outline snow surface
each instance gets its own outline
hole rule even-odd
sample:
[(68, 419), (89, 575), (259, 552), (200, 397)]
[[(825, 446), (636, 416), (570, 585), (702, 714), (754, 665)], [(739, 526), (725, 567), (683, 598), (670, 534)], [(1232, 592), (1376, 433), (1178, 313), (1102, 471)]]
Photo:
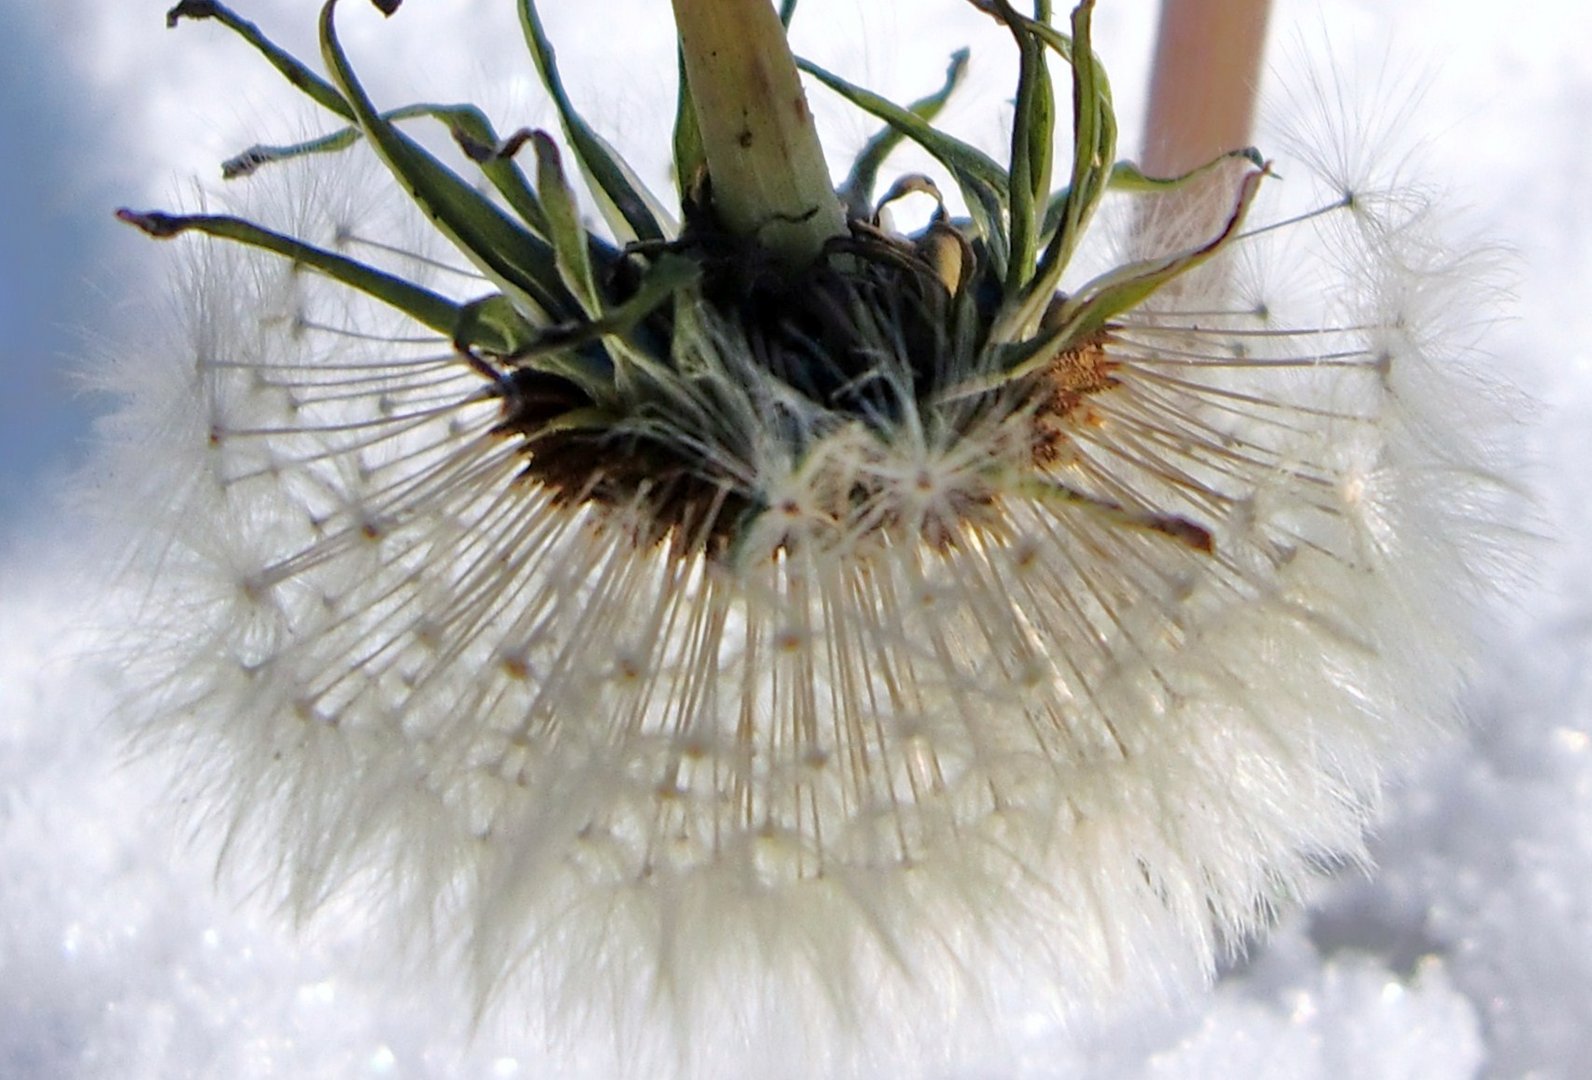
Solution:
[[(1332, 882), (1206, 993), (1174, 1011), (1104, 1018), (1096, 1030), (1059, 1032), (1017, 1015), (1009, 1019), (1015, 1050), (992, 1059), (946, 1063), (939, 1075), (1063, 1077), (1577, 1077), (1592, 1069), (1592, 524), (1592, 205), (1584, 195), (1592, 181), (1592, 18), (1580, 4), (1539, 2), (1502, 12), (1478, 0), (1341, 1), (1324, 7), (1284, 3), (1276, 14), (1280, 58), (1314, 51), (1324, 36), (1424, 73), (1422, 168), (1470, 209), (1459, 229), (1500, 239), (1511, 251), (1517, 310), (1489, 330), (1484, 346), (1507, 376), (1540, 403), (1522, 427), (1523, 482), (1536, 504), (1521, 522), (1545, 538), (1526, 547), (1535, 581), (1489, 627), (1490, 646), (1467, 698), (1470, 733), (1414, 768), (1391, 795), (1375, 847), (1377, 871)], [(215, 887), (211, 850), (172, 833), (159, 763), (122, 761), (108, 711), (116, 680), (79, 629), (90, 606), (71, 567), (71, 528), (44, 512), (19, 526), (0, 566), (0, 1078), (519, 1077), (580, 1074), (580, 1066), (489, 1035), (474, 1040), (366, 972), (356, 913), (298, 934), (258, 900)], [(62, 60), (93, 76), (93, 88), (135, 119), (104, 167), (190, 176), (260, 136), (213, 87), (228, 85), (264, 114), (285, 100), (236, 44), (201, 27), (160, 38), (158, 5), (120, 4), (62, 43)], [(807, 0), (799, 44), (830, 65), (899, 94), (934, 84), (945, 53), (968, 38), (992, 67), (1003, 42), (951, 0)], [(554, 13), (566, 66), (607, 64), (607, 82), (586, 70), (571, 90), (608, 105), (591, 119), (631, 141), (653, 140), (667, 76), (613, 84), (613, 70), (667, 72), (654, 18), (604, 18), (599, 32)], [(382, 40), (432, 46), (447, 9), (481, 14), (462, 65), (418, 68), (401, 52), (381, 65), (390, 88), (423, 71), (429, 85), (462, 86), (484, 75), (509, 108), (532, 97), (523, 79), (489, 78), (515, 59), (488, 4), (408, 5)], [(1148, 3), (1103, 0), (1099, 45), (1113, 68), (1126, 130), (1134, 130), (1149, 32)], [(246, 10), (308, 54), (303, 5), (256, 0)], [(67, 0), (33, 16), (63, 28), (96, 5)], [(931, 58), (916, 67), (877, 42), (900, 37)], [(988, 96), (952, 117), (974, 128), (992, 117)], [(375, 23), (348, 41), (376, 53)], [(853, 144), (867, 132), (853, 122), (838, 135)], [(129, 197), (163, 201), (159, 182)]]

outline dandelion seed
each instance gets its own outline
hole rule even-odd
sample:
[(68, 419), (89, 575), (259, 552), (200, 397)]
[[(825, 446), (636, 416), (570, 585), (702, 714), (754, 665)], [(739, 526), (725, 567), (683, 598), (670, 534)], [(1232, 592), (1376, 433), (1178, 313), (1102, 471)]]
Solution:
[[(1184, 242), (1139, 236), (1144, 253), (1059, 292), (1076, 254), (1099, 260), (1098, 205), (1175, 196), (1198, 176), (1154, 181), (1115, 161), (1115, 126), (1084, 3), (1063, 31), (993, 2), (1023, 52), (1013, 160), (1005, 167), (929, 126), (955, 82), (906, 111), (815, 69), (816, 78), (888, 124), (867, 158), (911, 138), (935, 156), (971, 210), (909, 238), (884, 225), (867, 168), (837, 197), (824, 169), (721, 217), (733, 183), (723, 153), (764, 154), (764, 129), (718, 131), (709, 96), (735, 85), (688, 50), (676, 163), (684, 194), (678, 227), (564, 98), (534, 4), (521, 0), (526, 34), (567, 136), (500, 135), (471, 107), (375, 108), (341, 50), (329, 2), (321, 25), (329, 82), (284, 56), (222, 5), (183, 3), (172, 15), (226, 21), (351, 127), (298, 147), (255, 147), (228, 165), (263, 182), (372, 150), (478, 278), (460, 300), (455, 259), (350, 229), (323, 198), (279, 231), (240, 216), (121, 213), (153, 236), (198, 232), (234, 243), (193, 250), (186, 347), (138, 368), (115, 474), (154, 527), (135, 668), (147, 735), (175, 743), (228, 822), (229, 851), (263, 848), (303, 912), (343, 894), (376, 897), (391, 924), (470, 964), (482, 1004), (521, 984), (575, 1015), (675, 1009), (687, 1034), (703, 1019), (755, 1033), (791, 1014), (856, 1022), (904, 1008), (932, 1027), (1009, 976), (1073, 1006), (1113, 992), (1136, 965), (1206, 967), (1334, 860), (1357, 858), (1384, 762), (1447, 715), (1467, 605), (1487, 567), (1471, 546), (1488, 491), (1470, 436), (1428, 408), (1463, 392), (1437, 329), (1446, 315), (1434, 290), (1470, 276), (1432, 237), (1425, 210), (1394, 200), (1350, 208), (1335, 192), (1291, 209), (1253, 150), (1221, 158), (1240, 178), (1213, 225)], [(1078, 119), (1065, 194), (1051, 195), (1049, 50), (1070, 74)], [(425, 120), (444, 123), (495, 193), (485, 197), (404, 132)], [(590, 179), (609, 234), (581, 226), (565, 155)], [(1302, 288), (1277, 296), (1254, 273), (1280, 243)], [(724, 26), (679, 0), (682, 37)], [(809, 115), (762, 117), (799, 140)], [(1378, 213), (1377, 228), (1337, 229), (1349, 213)]]

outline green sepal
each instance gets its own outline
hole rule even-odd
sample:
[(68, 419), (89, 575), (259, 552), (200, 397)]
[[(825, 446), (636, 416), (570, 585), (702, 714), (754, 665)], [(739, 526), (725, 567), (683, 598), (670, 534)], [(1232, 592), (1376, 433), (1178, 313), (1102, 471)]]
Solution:
[(1068, 58), (1073, 72), (1074, 122), (1073, 169), (1056, 230), (1050, 237), (1036, 271), (1039, 287), (1032, 290), (1032, 297), (1042, 311), (1106, 191), (1116, 152), (1117, 128), (1107, 75), (1092, 49), (1092, 15), (1094, 0), (1083, 0), (1072, 13), (1072, 34), (1069, 41), (1053, 31), (1048, 35), (1041, 32), (1052, 28), (1035, 28), (1035, 33), (1044, 38), (1051, 47)]
[(691, 288), (700, 280), (701, 266), (696, 260), (683, 255), (663, 254), (646, 270), (633, 294), (624, 302), (607, 310), (601, 318), (577, 321), (537, 330), (533, 341), (507, 358), (513, 362), (523, 362), (542, 369), (541, 359), (602, 340), (618, 361), (616, 378), (623, 379), (626, 375), (625, 367), (659, 373), (659, 362), (645, 350), (630, 347), (629, 340), (642, 322), (678, 294)]
[(213, 18), (240, 36), (264, 56), (289, 82), (323, 107), (350, 121), (356, 119), (353, 109), (336, 88), (267, 38), (255, 24), (240, 17), (223, 5), (212, 0), (184, 0), (166, 13), (167, 28), (175, 27), (181, 19), (203, 20)]
[[(174, 26), (182, 17), (196, 20), (214, 18), (238, 34), (265, 56), (289, 82), (331, 112), (357, 124), (356, 110), (338, 89), (265, 37), (258, 27), (212, 0), (185, 0), (167, 12), (167, 26)], [(234, 179), (250, 174), (261, 166), (306, 155), (341, 151), (356, 142), (363, 132), (356, 125), (300, 143), (280, 146), (258, 144), (222, 163), (223, 178)], [(442, 121), (468, 151), (470, 144), (496, 146), (499, 141), (484, 113), (470, 105), (415, 104), (380, 114), (388, 123), (425, 116)], [(492, 184), (534, 231), (546, 232), (531, 191), (506, 156), (475, 157)]]
[(1258, 168), (1263, 168), (1267, 162), (1256, 147), (1246, 147), (1222, 154), (1210, 161), (1179, 176), (1167, 178), (1156, 178), (1145, 175), (1136, 163), (1129, 161), (1118, 162), (1113, 168), (1110, 179), (1110, 190), (1131, 193), (1169, 193), (1204, 177), (1219, 166), (1230, 161), (1244, 161)]
[[(328, 134), (297, 143), (284, 145), (256, 144), (221, 163), (222, 179), (232, 180), (250, 176), (261, 167), (316, 154), (341, 152), (355, 144), (362, 137), (358, 127), (345, 127)], [(407, 112), (401, 109), (383, 113), (385, 120), (394, 121), (406, 118)]]
[(1050, 232), (1033, 275), (1018, 293), (1011, 293), (991, 332), (992, 341), (1007, 342), (1024, 339), (1037, 327), (1101, 199), (1106, 193), (1115, 155), (1117, 128), (1109, 85), (1102, 67), (1092, 48), (1091, 27), (1093, 0), (1083, 0), (1073, 12), (1070, 40), (1050, 26), (1011, 16), (1070, 63), (1073, 74), (1073, 161), (1070, 184), (1063, 195), (1054, 230)]
[(547, 217), (548, 237), (554, 248), (558, 270), (565, 286), (577, 299), (587, 317), (596, 318), (602, 315), (604, 306), (593, 276), (589, 255), (587, 234), (581, 223), (575, 197), (564, 174), (557, 146), (549, 135), (539, 131), (531, 134), (537, 164), (536, 171), (538, 195)]
[(490, 295), (458, 305), (452, 335), (454, 346), (461, 351), (473, 348), (494, 356), (511, 355), (534, 339), (537, 329), (519, 313), (509, 299), (501, 294)]
[[(1222, 154), (1206, 163), (1178, 176), (1163, 178), (1147, 176), (1135, 162), (1127, 160), (1118, 161), (1112, 168), (1107, 184), (1108, 191), (1129, 194), (1163, 194), (1176, 191), (1189, 184), (1202, 179), (1219, 166), (1230, 161), (1244, 161), (1256, 167), (1263, 167), (1266, 162), (1259, 150), (1253, 147), (1247, 147)], [(1044, 222), (1044, 234), (1050, 236), (1059, 223), (1069, 194), (1065, 189), (1053, 195), (1047, 206)]]
[(327, 0), (322, 9), (320, 24), (323, 56), (333, 79), (351, 105), (360, 128), (400, 183), (446, 236), (497, 285), (515, 299), (528, 314), (555, 320), (572, 318), (580, 309), (561, 282), (554, 250), (549, 243), (529, 231), (382, 117), (358, 82), (337, 39), (333, 18), (337, 0)]
[[(535, 195), (512, 160), (512, 150), (507, 150), (485, 114), (473, 105), (447, 105), (432, 103), (419, 103), (381, 112), (381, 118), (389, 123), (418, 118), (431, 118), (443, 123), (464, 152), (476, 163), (493, 186), (530, 229), (545, 238), (547, 234), (546, 218)], [(364, 136), (359, 127), (349, 126), (316, 138), (289, 145), (255, 145), (222, 163), (223, 178), (231, 180), (248, 176), (260, 167), (314, 154), (339, 152), (353, 145)]]
[[(905, 137), (897, 127), (888, 125), (864, 146), (855, 159), (849, 175), (838, 191), (850, 217), (868, 219), (874, 210), (874, 191), (878, 174), (888, 156), (898, 147)], [(939, 90), (910, 104), (908, 110), (926, 123), (931, 123), (939, 114), (950, 97), (964, 80), (970, 55), (969, 49), (962, 48), (951, 55), (944, 82)]]
[[(613, 363), (601, 350), (568, 348), (557, 351), (538, 350), (538, 345), (546, 329), (530, 324), (504, 295), (495, 294), (460, 306), (454, 332), (454, 346), (461, 351), (474, 348), (500, 360), (516, 363), (565, 378), (579, 386), (592, 400), (605, 400), (613, 395)], [(502, 347), (494, 347), (486, 342), (500, 343)]]
[(1172, 254), (1137, 261), (1102, 274), (1083, 285), (1075, 295), (1064, 301), (1046, 321), (1050, 329), (1006, 353), (1010, 360), (1003, 382), (1025, 377), (1049, 362), (1057, 354), (1089, 340), (1102, 331), (1114, 317), (1137, 306), (1174, 279), (1207, 262), (1237, 236), (1245, 216), (1269, 170), (1262, 167), (1243, 177), (1231, 212), (1220, 233), (1206, 243)]
[[(423, 325), (450, 338), (458, 337), (463, 306), (441, 295), (353, 259), (227, 215), (174, 215), (158, 212), (138, 212), (118, 209), (116, 217), (155, 238), (166, 239), (191, 231), (273, 252), (400, 310)], [(516, 340), (483, 323), (480, 333), (469, 337), (467, 343), (490, 352), (501, 353), (513, 351)]]
[(676, 186), (682, 208), (687, 206), (697, 197), (694, 188), (697, 177), (706, 169), (707, 157), (700, 126), (689, 85), (683, 51), (677, 50), (678, 81), (677, 104), (672, 141), (672, 152)]
[(480, 168), (483, 174), (529, 229), (544, 239), (550, 239), (546, 214), (537, 196), (513, 158), (522, 136), (528, 136), (528, 132), (517, 133), (506, 140), (501, 140), (489, 119), (478, 108), (468, 105), (435, 107), (433, 117), (448, 125), (450, 133), (463, 152)]
[(564, 130), (583, 172), (590, 182), (605, 219), (621, 243), (663, 241), (669, 239), (675, 229), (666, 212), (652, 200), (644, 185), (617, 153), (583, 119), (575, 109), (563, 87), (553, 48), (544, 31), (534, 0), (517, 0), (522, 29), (542, 83), (553, 100)]
[[(1055, 134), (1054, 93), (1043, 40), (1031, 29), (1036, 23), (1018, 16), (1007, 0), (992, 1), (1017, 43), (1020, 58), (1019, 79), (1011, 146), (1009, 239), (1011, 251), (1006, 273), (1005, 292), (1014, 296), (1036, 271), (1034, 263), (1039, 244), (1039, 209), (1049, 199)], [(1048, 19), (1048, 4), (1041, 4), (1038, 11)]]
[(806, 60), (798, 60), (799, 69), (816, 78), (842, 97), (880, 119), (925, 150), (951, 172), (968, 205), (973, 221), (985, 241), (991, 265), (997, 274), (1004, 275), (1008, 254), (1008, 240), (1005, 229), (1009, 198), (1008, 174), (998, 163), (976, 148), (938, 130), (910, 110), (849, 82)]
[(1059, 340), (1065, 343), (1087, 339), (1101, 329), (1111, 318), (1140, 304), (1170, 281), (1206, 262), (1226, 246), (1237, 234), (1263, 179), (1270, 173), (1262, 167), (1243, 176), (1230, 216), (1219, 234), (1202, 245), (1171, 255), (1141, 260), (1105, 273), (1087, 283), (1062, 305), (1055, 320)]

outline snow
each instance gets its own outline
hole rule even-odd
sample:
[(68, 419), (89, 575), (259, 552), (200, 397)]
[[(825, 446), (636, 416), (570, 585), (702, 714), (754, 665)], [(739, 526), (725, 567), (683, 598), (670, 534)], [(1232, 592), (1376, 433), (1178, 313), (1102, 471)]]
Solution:
[[(1486, 336), (1485, 351), (1540, 403), (1522, 431), (1535, 510), (1521, 521), (1543, 538), (1524, 542), (1535, 583), (1498, 615), (1468, 699), (1469, 734), (1414, 767), (1391, 795), (1374, 847), (1376, 870), (1332, 882), (1206, 993), (1171, 1011), (1103, 1018), (1096, 1030), (1059, 1032), (1016, 1014), (1009, 1022), (1012, 1051), (944, 1064), (939, 1076), (1572, 1078), (1592, 1055), (1592, 544), (1592, 314), (1583, 283), (1592, 279), (1592, 214), (1588, 213), (1592, 17), (1568, 3), (1541, 3), (1498, 17), (1491, 5), (1412, 0), (1399, 4), (1343, 3), (1323, 12), (1285, 4), (1278, 24), (1344, 26), (1355, 39), (1418, 41), (1432, 84), (1419, 110), (1433, 172), (1472, 208), (1470, 220), (1512, 248), (1518, 309)], [(508, 1077), (580, 1074), (579, 1064), (490, 1032), (472, 1039), (419, 996), (398, 993), (372, 973), (355, 913), (300, 934), (256, 898), (215, 886), (211, 850), (172, 830), (159, 763), (122, 760), (110, 711), (116, 680), (79, 629), (90, 606), (50, 524), (39, 522), (40, 540), (13, 547), (0, 571), (0, 1077)], [(168, 82), (158, 95), (125, 56), (103, 72), (97, 94), (138, 93), (164, 118), (177, 95)], [(838, 3), (843, 26), (898, 26), (903, 19)], [(874, 53), (886, 82), (924, 80)], [(216, 78), (215, 68), (196, 64), (181, 75), (188, 87)], [(1115, 77), (1130, 116), (1133, 63)], [(214, 39), (184, 44), (196, 52), (235, 49)], [(102, 25), (94, 38), (117, 57), (115, 35)], [(952, 45), (966, 22), (932, 27)]]

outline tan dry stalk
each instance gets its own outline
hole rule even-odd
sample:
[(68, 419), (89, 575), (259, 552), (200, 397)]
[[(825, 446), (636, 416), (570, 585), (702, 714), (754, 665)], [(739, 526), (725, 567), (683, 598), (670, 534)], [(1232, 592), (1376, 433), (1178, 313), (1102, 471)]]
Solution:
[[(1187, 173), (1228, 152), (1250, 145), (1271, 0), (1163, 0), (1152, 72), (1149, 107), (1141, 161), (1142, 168), (1150, 176), (1171, 177)], [(1174, 222), (1179, 244), (1217, 229), (1230, 209), (1232, 194), (1247, 166), (1238, 161), (1165, 198), (1151, 211), (1158, 229)]]
[(1141, 165), (1149, 175), (1171, 176), (1185, 173), (1250, 142), (1269, 12), (1269, 0), (1164, 0), (1152, 75), (1149, 115)]

